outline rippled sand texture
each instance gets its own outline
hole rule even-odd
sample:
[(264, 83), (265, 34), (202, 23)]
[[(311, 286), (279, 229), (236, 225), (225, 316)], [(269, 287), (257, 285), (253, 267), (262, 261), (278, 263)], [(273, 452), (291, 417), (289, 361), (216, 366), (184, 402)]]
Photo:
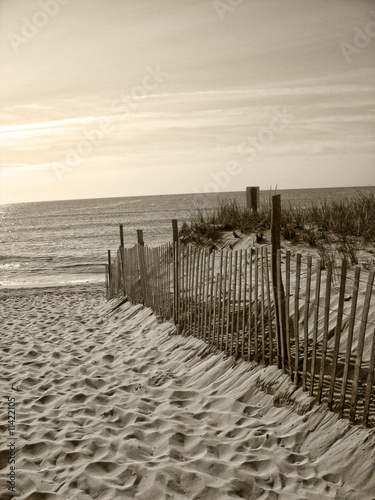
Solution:
[(267, 368), (233, 361), (222, 354), (211, 354), (198, 339), (175, 336), (171, 324), (160, 324), (147, 308), (125, 304), (110, 316), (101, 291), (81, 288), (3, 294), (0, 304), (2, 317), (0, 381), (1, 387), (1, 448), (0, 453), (1, 479), (0, 498), (5, 500), (12, 497), (5, 483), (9, 471), (8, 458), (5, 396), (15, 396), (17, 403), (17, 492), (21, 500), (156, 499), (301, 499), (344, 498), (361, 500), (375, 498), (375, 476), (374, 467), (375, 437), (373, 431), (351, 426), (323, 408), (313, 405), (311, 399), (301, 392), (292, 393), (290, 382), (273, 367)]

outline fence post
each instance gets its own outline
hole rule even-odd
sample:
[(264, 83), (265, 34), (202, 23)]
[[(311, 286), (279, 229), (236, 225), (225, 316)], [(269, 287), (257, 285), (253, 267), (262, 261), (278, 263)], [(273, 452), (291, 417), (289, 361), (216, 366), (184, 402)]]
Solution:
[[(277, 331), (278, 347), (277, 366), (284, 369), (289, 364), (289, 360), (287, 358), (286, 335), (285, 304), (285, 297), (281, 274), (281, 268), (278, 274), (277, 261), (277, 250), (280, 250), (281, 206), (281, 195), (274, 195), (272, 198), (271, 234), (272, 254), (272, 282), (274, 295)], [(283, 363), (281, 363), (280, 356), (283, 352)], [(279, 280), (279, 288), (278, 285), (278, 278)]]
[(173, 316), (175, 325), (178, 325), (179, 319), (179, 276), (178, 269), (179, 271), (178, 252), (178, 222), (176, 219), (172, 219), (173, 243), (173, 311), (174, 309)]
[(109, 284), (111, 287), (111, 273), (112, 275), (111, 270), (111, 250), (108, 250), (108, 270)]
[(147, 290), (146, 279), (145, 258), (144, 249), (143, 230), (137, 230), (138, 250), (139, 266), (141, 285), (141, 289), (143, 297), (142, 298), (143, 304), (147, 305)]
[(123, 287), (124, 295), (126, 295), (126, 293), (125, 288), (126, 290), (125, 281), (125, 256), (124, 241), (123, 228), (123, 224), (119, 224), (120, 234), (120, 247), (121, 263), (122, 275)]
[(257, 186), (255, 187), (247, 187), (246, 190), (246, 207), (247, 209), (251, 209), (253, 213), (257, 213), (259, 205), (259, 187)]

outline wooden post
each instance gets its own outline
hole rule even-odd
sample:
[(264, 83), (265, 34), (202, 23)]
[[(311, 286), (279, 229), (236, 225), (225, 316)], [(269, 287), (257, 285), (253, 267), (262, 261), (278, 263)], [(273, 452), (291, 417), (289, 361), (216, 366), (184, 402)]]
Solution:
[(138, 250), (139, 266), (140, 278), (141, 282), (142, 300), (143, 303), (147, 303), (147, 288), (146, 281), (145, 260), (144, 249), (143, 230), (137, 230)]
[(106, 293), (106, 298), (108, 299), (109, 286), (108, 281), (108, 264), (105, 264), (105, 277)]
[(123, 228), (123, 224), (121, 224), (119, 225), (120, 233), (120, 247), (124, 248), (124, 241)]
[(111, 250), (108, 250), (108, 269), (109, 281), (110, 286), (111, 284)]
[(176, 219), (172, 219), (173, 243), (173, 306), (174, 312), (173, 314), (174, 322), (177, 326), (179, 319), (179, 313), (178, 309), (179, 303), (179, 291), (178, 260), (178, 222)]
[(247, 187), (246, 190), (246, 206), (247, 208), (252, 210), (252, 212), (256, 214), (258, 212), (259, 202), (259, 187), (255, 186), (257, 187)]
[[(272, 278), (274, 294), (278, 345), (280, 351), (284, 350), (284, 363), (288, 364), (286, 344), (285, 317), (285, 295), (281, 276), (279, 277), (280, 281), (280, 289), (278, 294), (277, 250), (280, 250), (280, 240), (281, 212), (281, 199), (280, 195), (273, 195), (272, 200), (271, 235), (272, 253)], [(281, 368), (280, 352), (278, 352), (277, 363), (278, 368)]]

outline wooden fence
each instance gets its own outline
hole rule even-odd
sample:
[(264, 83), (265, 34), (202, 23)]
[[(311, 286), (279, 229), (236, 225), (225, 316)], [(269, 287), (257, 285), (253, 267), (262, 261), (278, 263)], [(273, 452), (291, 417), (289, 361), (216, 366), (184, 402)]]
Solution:
[(373, 426), (375, 422), (375, 391), (374, 376), (375, 354), (375, 326), (373, 310), (370, 305), (374, 290), (374, 271), (363, 271), (358, 267), (349, 272), (345, 259), (337, 269), (330, 261), (324, 270), (321, 262), (277, 248), (277, 240), (273, 241), (274, 245), (236, 250), (214, 250), (182, 244), (178, 241), (177, 224), (174, 220), (173, 225), (174, 242), (153, 248), (144, 245), (142, 231), (138, 231), (138, 243), (130, 248), (124, 248), (122, 236), (120, 246), (114, 259), (109, 255), (107, 270), (107, 297), (125, 296), (134, 303), (142, 303), (151, 308), (164, 320), (173, 320), (181, 336), (194, 335), (210, 345), (235, 357), (268, 365), (276, 364), (284, 373), (289, 374), (294, 384), (315, 397), (318, 404), (325, 402), (330, 409), (353, 422)]

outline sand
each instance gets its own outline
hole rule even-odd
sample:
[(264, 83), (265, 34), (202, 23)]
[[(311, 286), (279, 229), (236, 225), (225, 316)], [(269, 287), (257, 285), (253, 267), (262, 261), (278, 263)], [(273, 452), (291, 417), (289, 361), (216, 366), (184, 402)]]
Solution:
[(273, 367), (263, 367), (254, 363), (236, 362), (222, 353), (214, 354), (199, 340), (175, 335), (173, 325), (159, 322), (149, 309), (126, 303), (110, 314), (115, 301), (105, 303), (102, 289), (86, 287), (51, 289), (2, 291), (0, 303), (1, 323), (0, 343), (1, 363), (0, 368), (1, 400), (0, 498), (5, 500), (14, 496), (7, 488), (8, 461), (7, 396), (16, 399), (16, 497), (22, 500), (155, 499), (312, 499), (333, 498), (362, 500), (375, 498), (375, 435), (373, 430), (351, 425), (323, 406), (318, 406), (301, 390), (294, 392), (289, 379)]

